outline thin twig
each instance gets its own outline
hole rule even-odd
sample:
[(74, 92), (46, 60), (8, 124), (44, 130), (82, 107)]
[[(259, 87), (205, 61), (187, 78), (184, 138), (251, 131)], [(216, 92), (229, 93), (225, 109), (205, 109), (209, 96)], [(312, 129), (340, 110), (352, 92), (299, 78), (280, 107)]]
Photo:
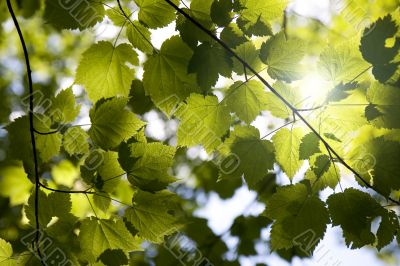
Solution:
[(117, 0), (118, 5), (120, 10), (123, 15), (131, 24), (138, 32), (145, 41), (150, 44), (154, 51), (154, 52), (158, 53), (158, 51), (153, 45), (150, 40), (147, 39), (144, 35), (136, 26), (132, 21), (128, 15), (124, 11), (120, 2), (120, 0)]
[(263, 139), (267, 137), (281, 129), (297, 121), (293, 120), (291, 121), (290, 121), (273, 130), (262, 137), (260, 138)]
[(54, 134), (59, 132), (59, 130), (56, 130), (48, 132), (41, 132), (37, 130), (34, 128), (33, 131), (38, 134), (41, 135), (49, 135)]
[(351, 83), (353, 82), (365, 73), (370, 69), (372, 68), (372, 65), (370, 65), (370, 66), (361, 72), (355, 77), (350, 81), (347, 83)]
[(76, 190), (66, 190), (54, 189), (47, 186), (40, 182), (39, 183), (40, 187), (41, 187), (50, 191), (61, 193), (72, 194), (95, 194), (95, 192), (93, 192), (85, 190), (80, 191)]
[(55, 189), (48, 187), (45, 185), (41, 183), (40, 184), (41, 187), (50, 191), (61, 193), (70, 194), (80, 194), (89, 195), (87, 194), (95, 195), (112, 200), (126, 206), (132, 207), (131, 205), (120, 201), (114, 198), (102, 195), (103, 194), (94, 191), (90, 191), (84, 190), (85, 191), (67, 190), (63, 190)]

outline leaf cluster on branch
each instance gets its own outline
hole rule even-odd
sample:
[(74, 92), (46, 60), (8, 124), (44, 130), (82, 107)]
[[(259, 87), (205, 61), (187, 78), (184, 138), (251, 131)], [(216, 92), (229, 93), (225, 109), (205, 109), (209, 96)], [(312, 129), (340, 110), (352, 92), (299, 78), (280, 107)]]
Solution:
[[(295, 256), (310, 258), (323, 238), (329, 225), (341, 227), (346, 245), (352, 249), (373, 245), (378, 251), (394, 242), (400, 243), (399, 205), (400, 187), (400, 125), (399, 121), (400, 79), (400, 39), (398, 4), (389, 5), (358, 32), (345, 25), (346, 17), (342, 13), (329, 25), (312, 22), (303, 27), (287, 1), (229, 0), (192, 0), (189, 4), (176, 0), (136, 0), (20, 1), (13, 3), (9, 0), (0, 4), (1, 20), (12, 19), (17, 33), (6, 40), (24, 51), (16, 52), (27, 71), (15, 70), (23, 80), (25, 98), (0, 92), (1, 122), (6, 131), (0, 142), (5, 159), (0, 166), (0, 196), (7, 199), (6, 204), (21, 211), (9, 216), (19, 221), (19, 239), (25, 234), (30, 238), (15, 245), (15, 239), (0, 231), (0, 265), (45, 265), (51, 260), (76, 265), (175, 265), (181, 261), (222, 265), (239, 265), (238, 257), (257, 255), (256, 244), (261, 242), (285, 259), (290, 260)], [(238, 187), (245, 186), (257, 193), (256, 201), (265, 205), (265, 210), (257, 216), (239, 215), (227, 232), (217, 235), (207, 226), (207, 221), (194, 215), (203, 197), (215, 192), (223, 199), (231, 198)], [(150, 134), (155, 117), (159, 117), (166, 127), (172, 124), (173, 130), (164, 129), (166, 137), (158, 139)], [(224, 255), (230, 250), (224, 240), (228, 236), (239, 237), (234, 259)], [(117, 31), (112, 39), (96, 35), (105, 24)], [(40, 80), (41, 64), (48, 65), (49, 83)], [(28, 30), (29, 23), (36, 23), (41, 38), (35, 38)], [(338, 37), (336, 30), (354, 32), (351, 38)], [(157, 38), (172, 27), (175, 31), (161, 42)], [(60, 86), (62, 77), (73, 80), (67, 89)], [(260, 127), (260, 117), (272, 125), (267, 131)], [(200, 147), (207, 156), (193, 156), (190, 152)], [(262, 236), (262, 228), (271, 230), (268, 242)], [(14, 85), (5, 78), (0, 85), (10, 88)], [(347, 12), (357, 12), (352, 5), (347, 5)], [(330, 191), (326, 200), (322, 196), (322, 191)], [(18, 108), (12, 106), (10, 99), (18, 102)], [(38, 48), (46, 42), (49, 50)], [(51, 47), (53, 41), (63, 47)], [(312, 31), (316, 26), (321, 34)], [(157, 250), (153, 255), (150, 246)]]

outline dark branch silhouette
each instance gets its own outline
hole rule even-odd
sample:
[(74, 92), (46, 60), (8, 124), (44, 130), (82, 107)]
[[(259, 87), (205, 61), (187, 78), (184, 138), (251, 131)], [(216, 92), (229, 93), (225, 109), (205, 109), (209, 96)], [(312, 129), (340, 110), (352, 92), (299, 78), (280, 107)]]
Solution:
[(18, 21), (14, 13), (10, 0), (7, 0), (7, 6), (12, 19), (19, 36), (20, 41), (22, 46), (25, 59), (29, 90), (29, 125), (31, 142), (33, 153), (34, 164), (35, 178), (35, 215), (36, 231), (35, 238), (36, 250), (39, 257), (42, 265), (45, 265), (41, 252), (39, 244), (40, 236), (39, 213), (39, 193), (40, 187), (38, 167), (38, 162), (36, 148), (35, 136), (35, 132), (33, 122), (33, 114), (34, 107), (33, 100), (33, 90), (32, 73), (30, 65), (29, 56), (23, 35), (19, 26)]

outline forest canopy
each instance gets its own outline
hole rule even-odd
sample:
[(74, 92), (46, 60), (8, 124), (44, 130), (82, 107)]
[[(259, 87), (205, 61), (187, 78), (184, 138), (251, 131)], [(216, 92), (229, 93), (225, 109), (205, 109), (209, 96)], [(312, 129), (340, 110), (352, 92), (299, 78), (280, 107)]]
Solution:
[[(312, 258), (322, 245), (329, 229), (338, 228), (337, 236), (348, 249), (372, 250), (379, 260), (398, 266), (400, 262), (400, 106), (400, 2), (396, 0), (329, 0), (327, 15), (303, 15), (296, 6), (307, 5), (307, 1), (271, 0), (16, 0), (0, 1), (0, 265), (189, 265), (267, 265), (268, 256), (275, 256), (287, 261)], [(215, 197), (228, 201), (236, 198), (242, 188), (255, 197), (234, 219), (223, 233), (216, 232), (207, 218), (199, 214)], [(340, 265), (340, 259), (323, 263)]]

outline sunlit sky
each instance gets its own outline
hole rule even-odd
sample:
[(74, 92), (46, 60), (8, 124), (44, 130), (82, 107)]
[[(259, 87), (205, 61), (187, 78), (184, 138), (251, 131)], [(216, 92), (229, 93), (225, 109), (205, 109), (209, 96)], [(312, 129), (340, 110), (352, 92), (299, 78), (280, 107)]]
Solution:
[[(314, 256), (310, 259), (301, 260), (295, 258), (292, 264), (286, 262), (275, 255), (271, 255), (267, 245), (257, 245), (258, 253), (266, 255), (253, 258), (241, 258), (241, 265), (248, 266), (254, 265), (257, 263), (266, 263), (273, 266), (284, 266), (288, 265), (301, 266), (305, 265), (310, 266), (342, 266), (367, 265), (382, 266), (386, 264), (376, 258), (373, 251), (367, 248), (355, 250), (351, 250), (347, 248), (341, 235), (341, 230), (337, 227), (333, 228), (329, 227), (325, 237), (316, 249)], [(211, 194), (209, 201), (200, 209), (196, 213), (197, 216), (207, 218), (210, 226), (216, 234), (220, 234), (226, 231), (231, 225), (234, 219), (240, 215), (259, 215), (265, 207), (261, 204), (253, 202), (256, 197), (256, 193), (249, 191), (245, 186), (236, 191), (235, 195), (230, 200), (223, 200), (219, 198), (217, 194)], [(290, 5), (291, 10), (303, 16), (316, 18), (323, 22), (328, 24), (330, 22), (331, 8), (331, 4), (329, 0), (294, 0)], [(166, 124), (156, 112), (147, 113), (144, 119), (148, 122), (146, 134), (158, 140), (164, 140), (167, 134), (167, 130), (174, 131), (177, 125), (176, 121), (172, 121)], [(164, 40), (175, 34), (175, 26), (173, 23), (164, 28), (152, 31), (152, 41), (155, 47), (159, 48)], [(116, 36), (118, 29), (110, 24), (103, 24), (103, 26), (96, 28), (96, 34), (99, 39), (112, 38)], [(269, 131), (268, 124), (269, 126), (268, 118), (260, 116), (252, 124), (257, 127), (262, 135)], [(88, 116), (90, 106), (83, 105), (81, 109), (82, 119), (79, 124), (91, 123)], [(198, 156), (204, 159), (207, 159), (207, 154), (203, 151), (197, 148), (190, 148), (189, 153), (194, 157)], [(310, 74), (305, 82), (313, 83), (320, 82)], [(74, 80), (67, 79), (63, 81), (62, 87), (69, 87)], [(294, 181), (298, 181), (308, 166), (306, 164), (296, 177)], [(235, 244), (237, 239), (230, 237), (225, 239), (230, 246)], [(222, 77), (215, 87), (222, 87), (226, 81)], [(270, 237), (267, 229), (262, 233), (264, 241)], [(325, 199), (332, 191), (324, 190), (321, 197)], [(73, 86), (75, 93), (79, 93), (83, 89), (78, 86)], [(346, 187), (354, 184), (344, 180), (341, 186)], [(289, 183), (288, 179), (284, 177), (280, 177), (282, 183)], [(142, 75), (143, 69), (137, 69), (138, 78)]]

